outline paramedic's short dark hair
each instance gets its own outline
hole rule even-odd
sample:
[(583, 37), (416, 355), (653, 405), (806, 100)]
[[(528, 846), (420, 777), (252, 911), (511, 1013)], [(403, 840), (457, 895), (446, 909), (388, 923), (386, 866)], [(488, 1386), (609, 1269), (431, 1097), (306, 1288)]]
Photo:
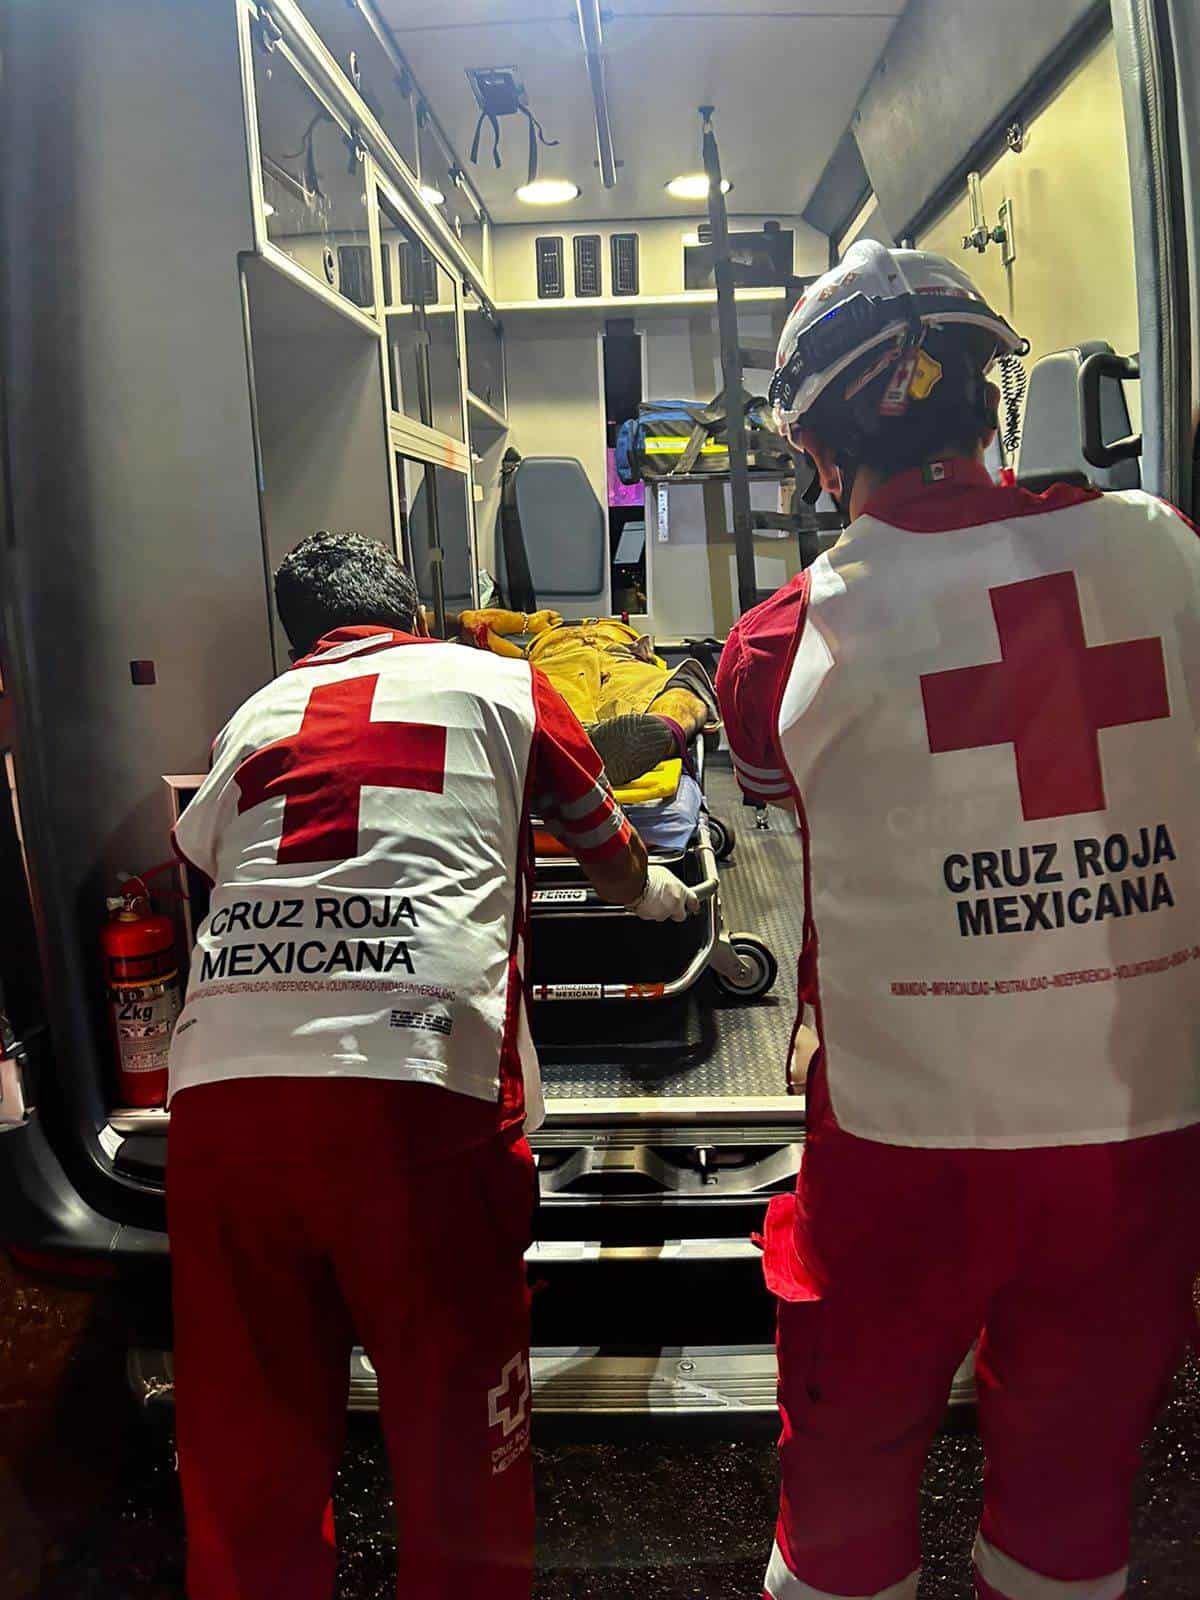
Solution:
[(375, 541), (354, 532), (319, 531), (305, 538), (282, 562), (273, 577), (280, 620), (296, 653), (307, 654), (324, 635), (340, 627), (374, 624), (412, 632), (421, 603), (415, 583), (390, 551)]

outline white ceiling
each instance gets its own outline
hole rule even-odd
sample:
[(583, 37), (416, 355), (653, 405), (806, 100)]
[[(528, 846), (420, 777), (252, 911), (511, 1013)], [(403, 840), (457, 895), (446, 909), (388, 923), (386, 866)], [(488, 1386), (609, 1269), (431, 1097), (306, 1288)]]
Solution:
[(701, 168), (699, 104), (714, 104), (724, 172), (734, 183), (731, 212), (786, 215), (803, 209), (886, 42), (905, 0), (606, 0), (604, 41), (614, 143), (620, 167), (616, 189), (606, 192), (600, 183), (589, 84), (574, 0), (443, 0), (440, 23), (432, 21), (429, 0), (376, 0), (464, 165), (467, 161), (478, 110), (464, 71), (469, 67), (512, 66), (523, 75), (531, 108), (559, 147), (540, 151), (540, 175), (570, 177), (583, 191), (572, 205), (539, 212), (516, 202), (513, 191), (527, 176), (527, 129), (523, 118), (502, 122), (502, 170), (492, 166), (490, 131), (485, 129), (477, 167), (467, 167), (496, 222), (532, 222), (549, 215), (571, 221), (699, 215), (704, 207), (672, 200), (664, 191), (670, 177)]

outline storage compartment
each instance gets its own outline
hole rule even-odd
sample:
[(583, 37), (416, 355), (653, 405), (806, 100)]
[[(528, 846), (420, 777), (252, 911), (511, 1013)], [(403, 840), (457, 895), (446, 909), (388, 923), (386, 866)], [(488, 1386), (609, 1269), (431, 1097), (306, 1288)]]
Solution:
[[(250, 349), (261, 474), (261, 503), (265, 560), (271, 571), (303, 537), (322, 528), (355, 530), (390, 547), (393, 543), (388, 454), (383, 412), (378, 339), (261, 260), (245, 263)], [(290, 646), (276, 620), (273, 632), (278, 666), (286, 665)]]
[(267, 50), (257, 37), (253, 46), (261, 168), (266, 229), (269, 240), (320, 283), (363, 307), (361, 271), (352, 270), (348, 283), (340, 279), (338, 251), (345, 246), (369, 247), (365, 168), (353, 139), (295, 68), (280, 46)]

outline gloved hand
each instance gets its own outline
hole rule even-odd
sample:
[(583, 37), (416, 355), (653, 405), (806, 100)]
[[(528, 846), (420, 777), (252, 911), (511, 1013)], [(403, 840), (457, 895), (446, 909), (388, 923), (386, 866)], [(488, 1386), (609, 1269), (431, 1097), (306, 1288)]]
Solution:
[(701, 903), (697, 895), (667, 868), (651, 864), (648, 869), (646, 884), (640, 898), (629, 907), (640, 919), (658, 922), (669, 920), (681, 923), (689, 916), (695, 915), (700, 911)]

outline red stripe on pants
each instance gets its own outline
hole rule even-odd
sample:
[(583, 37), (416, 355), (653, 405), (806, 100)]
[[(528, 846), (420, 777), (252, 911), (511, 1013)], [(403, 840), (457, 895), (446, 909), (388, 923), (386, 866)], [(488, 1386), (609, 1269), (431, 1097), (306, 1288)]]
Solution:
[(796, 1199), (794, 1229), (776, 1228), (771, 1280), (796, 1298), (779, 1301), (782, 1496), (777, 1538), (791, 1571), (813, 1588), (833, 1594), (873, 1595), (899, 1582), (919, 1564), (919, 1480), (958, 1365), (979, 1333), (979, 1424), (986, 1455), (984, 1534), (992, 1545), (1035, 1573), (1062, 1581), (1093, 1579), (1118, 1571), (1128, 1560), (1128, 1501), (1139, 1452), (1195, 1321), (1190, 1291), (1200, 1264), (1200, 1129), (1126, 1143), (1017, 1151), (944, 1151), (886, 1146), (850, 1137), (825, 1122), (810, 1137)]
[(533, 1507), (527, 1390), (528, 1300), (523, 1252), (528, 1243), (536, 1179), (526, 1141), (494, 1136), (496, 1109), (425, 1087), (349, 1079), (248, 1079), (185, 1090), (173, 1102), (168, 1165), (168, 1208), (173, 1262), (178, 1449), (189, 1542), (189, 1600), (330, 1600), (336, 1567), (328, 1500), (344, 1441), (349, 1357), (356, 1334), (378, 1372), (382, 1426), (392, 1468), (397, 1506), (399, 1594), (435, 1600), (529, 1600), (533, 1550)]

